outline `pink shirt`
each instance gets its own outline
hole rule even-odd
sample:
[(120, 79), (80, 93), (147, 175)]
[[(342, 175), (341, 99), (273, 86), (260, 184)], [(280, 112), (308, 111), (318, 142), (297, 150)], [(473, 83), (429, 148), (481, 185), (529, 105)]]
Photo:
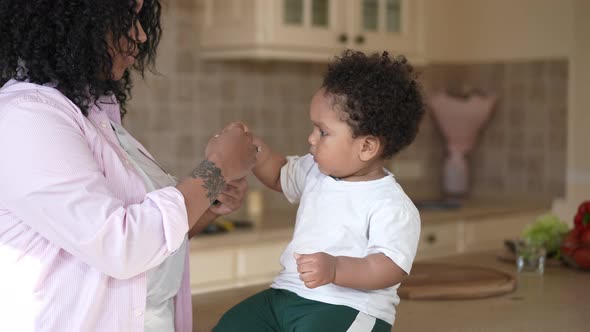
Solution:
[[(188, 230), (187, 215), (182, 194), (173, 186), (147, 193), (140, 176), (136, 173), (114, 135), (108, 120), (120, 123), (119, 105), (110, 98), (101, 98), (100, 107), (92, 106), (87, 117), (69, 100), (53, 87), (10, 81), (0, 91), (0, 331), (143, 331), (146, 296), (146, 271), (158, 265), (179, 248)], [(181, 288), (175, 297), (175, 331), (192, 331), (192, 314), (189, 282), (188, 253), (186, 251), (184, 275)]]

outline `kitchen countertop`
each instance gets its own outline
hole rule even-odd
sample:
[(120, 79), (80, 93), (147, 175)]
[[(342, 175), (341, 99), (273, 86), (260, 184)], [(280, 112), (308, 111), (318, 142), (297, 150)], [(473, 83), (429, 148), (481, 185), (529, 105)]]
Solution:
[[(296, 213), (296, 205), (291, 209), (265, 211), (259, 218), (246, 218), (230, 215), (227, 219), (249, 219), (255, 221), (255, 226), (250, 229), (233, 231), (228, 233), (209, 235), (201, 235), (190, 241), (191, 250), (208, 249), (230, 245), (245, 245), (257, 243), (261, 241), (267, 241), (291, 239)], [(551, 206), (550, 202), (517, 200), (483, 199), (474, 199), (464, 202), (460, 208), (444, 210), (420, 210), (422, 225), (435, 224), (441, 224), (460, 221), (474, 221), (483, 218), (536, 211), (540, 214), (549, 211)]]
[[(590, 273), (559, 266), (546, 266), (544, 276), (533, 275), (517, 276), (518, 286), (514, 292), (499, 296), (481, 299), (436, 301), (432, 300), (402, 300), (397, 309), (397, 316), (394, 331), (438, 331), (469, 332), (479, 331), (492, 332), (517, 331), (521, 332), (536, 331), (563, 331), (568, 332), (587, 331), (589, 322), (588, 317), (590, 310)], [(209, 331), (222, 314), (234, 304), (266, 287), (266, 285), (249, 287), (193, 296), (193, 312), (195, 316), (194, 332)], [(433, 262), (472, 265), (498, 269), (515, 275), (515, 265), (497, 260), (495, 252), (471, 253), (431, 260)]]
[(460, 221), (470, 221), (482, 218), (522, 213), (540, 210), (549, 211), (552, 204), (548, 201), (507, 200), (495, 199), (475, 199), (464, 202), (460, 208), (445, 210), (420, 210), (421, 220), (423, 224), (453, 222)]
[[(552, 266), (548, 265), (543, 276), (533, 275), (517, 275), (517, 287), (515, 291), (501, 296), (482, 299), (434, 301), (418, 300), (402, 300), (398, 309), (395, 331), (444, 331), (463, 332), (484, 331), (488, 332), (499, 331), (539, 332), (544, 331), (587, 331), (589, 324), (588, 315), (590, 311), (590, 273), (561, 266)], [(515, 265), (497, 260), (495, 252), (483, 252), (481, 253), (465, 254), (432, 260), (432, 262), (439, 262), (479, 266), (498, 269), (516, 275)]]

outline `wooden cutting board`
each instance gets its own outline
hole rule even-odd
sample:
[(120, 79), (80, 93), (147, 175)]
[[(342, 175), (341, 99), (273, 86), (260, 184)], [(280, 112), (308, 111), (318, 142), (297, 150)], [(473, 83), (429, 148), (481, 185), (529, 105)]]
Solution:
[(515, 289), (516, 283), (514, 276), (498, 270), (473, 266), (458, 265), (439, 263), (414, 263), (411, 273), (403, 282), (397, 292), (401, 299), (434, 299), (439, 300), (468, 299), (481, 298), (499, 295), (511, 292)]

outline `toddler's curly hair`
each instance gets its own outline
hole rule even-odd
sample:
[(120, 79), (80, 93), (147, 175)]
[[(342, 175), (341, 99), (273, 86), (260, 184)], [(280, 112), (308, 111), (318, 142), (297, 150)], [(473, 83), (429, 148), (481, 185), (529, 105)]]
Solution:
[(403, 56), (392, 58), (387, 53), (367, 55), (358, 51), (347, 50), (329, 66), (324, 76), (322, 88), (333, 97), (334, 108), (343, 111), (347, 115), (345, 119), (352, 129), (353, 137), (368, 135), (378, 136), (384, 146), (380, 157), (386, 159), (390, 158), (413, 141), (417, 134), (419, 125), (425, 111), (421, 90), (412, 67)]

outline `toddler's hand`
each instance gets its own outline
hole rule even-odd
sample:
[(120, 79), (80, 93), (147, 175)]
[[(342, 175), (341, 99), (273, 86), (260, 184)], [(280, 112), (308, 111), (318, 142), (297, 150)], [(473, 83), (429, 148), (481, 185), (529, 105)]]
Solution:
[(336, 257), (323, 252), (319, 252), (311, 254), (300, 254), (294, 253), (294, 257), (296, 261), (300, 279), (302, 280), (307, 288), (314, 288), (331, 283), (335, 280), (336, 268)]

